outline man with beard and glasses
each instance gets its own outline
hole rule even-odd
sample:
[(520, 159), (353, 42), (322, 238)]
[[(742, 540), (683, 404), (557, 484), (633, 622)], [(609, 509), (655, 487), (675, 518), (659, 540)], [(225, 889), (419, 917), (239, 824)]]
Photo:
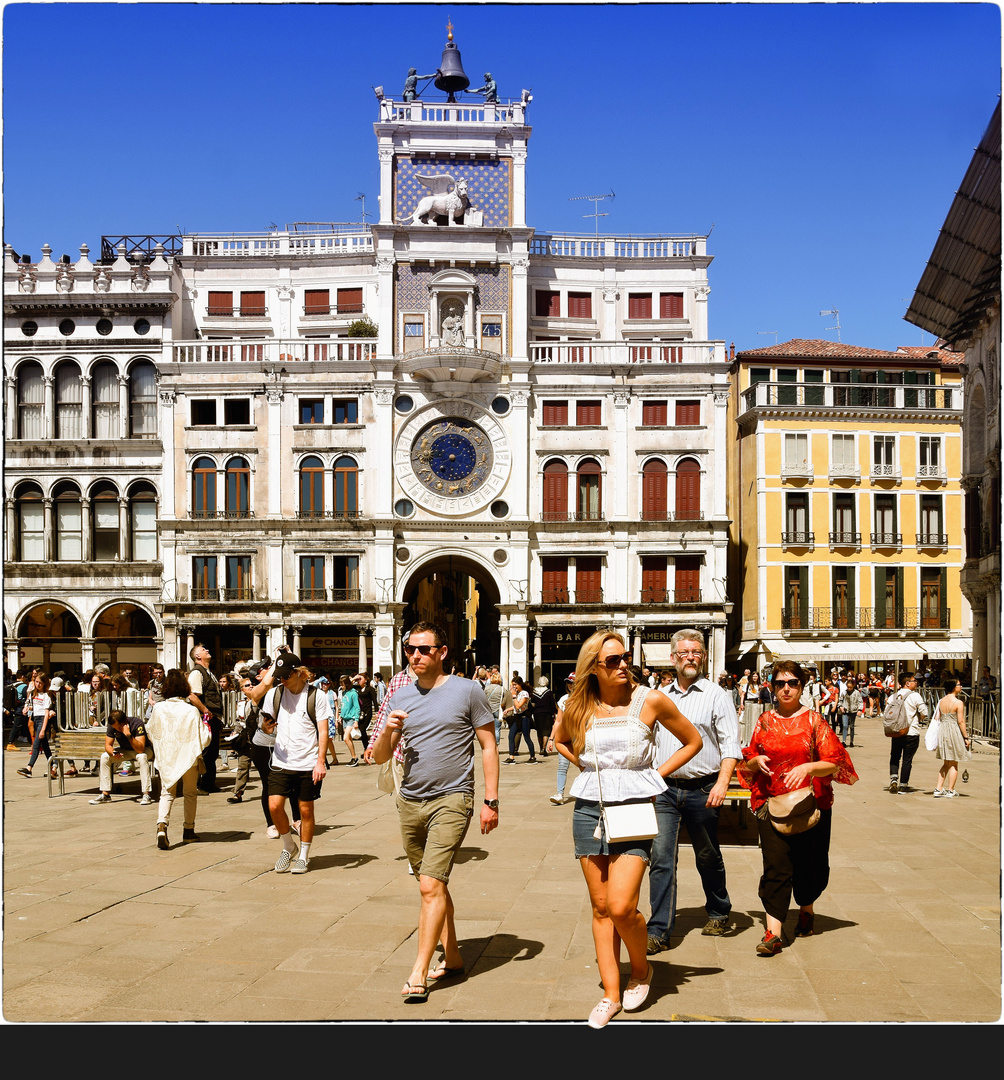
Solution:
[[(648, 922), (648, 954), (653, 954), (669, 948), (676, 913), (679, 834), (681, 822), (687, 827), (705, 894), (708, 920), (701, 934), (718, 937), (728, 933), (732, 905), (726, 887), (726, 873), (717, 834), (719, 813), (736, 766), (742, 755), (736, 710), (730, 695), (703, 675), (707, 655), (703, 635), (695, 629), (677, 631), (670, 640), (677, 677), (668, 687), (660, 688), (697, 729), (704, 743), (700, 752), (674, 773), (666, 778), (667, 790), (655, 798), (660, 834), (653, 840), (649, 872), (651, 916)], [(657, 727), (659, 761), (666, 761), (681, 744), (665, 729)]]

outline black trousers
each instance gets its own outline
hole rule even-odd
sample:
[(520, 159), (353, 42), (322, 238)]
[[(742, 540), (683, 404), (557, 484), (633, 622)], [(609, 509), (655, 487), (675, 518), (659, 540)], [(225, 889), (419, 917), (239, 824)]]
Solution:
[(205, 774), (199, 777), (198, 788), (210, 791), (216, 788), (217, 764), (220, 754), (220, 743), (222, 728), (222, 719), (217, 716), (211, 716), (210, 723), (211, 736), (209, 745), (205, 749), (202, 755), (206, 768)]
[(891, 740), (890, 765), (890, 778), (898, 776), (899, 784), (908, 785), (911, 774), (913, 759), (919, 747), (920, 735), (893, 736)]
[(820, 819), (815, 827), (802, 833), (785, 836), (776, 831), (770, 821), (757, 818), (762, 852), (763, 868), (758, 893), (767, 914), (784, 923), (793, 894), (797, 906), (806, 906), (815, 902), (827, 886), (829, 875), (828, 853), (830, 841), (832, 809), (820, 811)]

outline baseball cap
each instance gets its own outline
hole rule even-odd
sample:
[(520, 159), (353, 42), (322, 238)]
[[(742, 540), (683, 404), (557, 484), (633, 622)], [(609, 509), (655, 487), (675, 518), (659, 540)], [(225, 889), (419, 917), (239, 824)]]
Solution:
[(576, 677), (574, 671), (564, 678), (566, 683), (574, 683)]
[(64, 686), (64, 680), (58, 676), (56, 676), (51, 680), (49, 688), (54, 691), (59, 690)]
[(274, 679), (279, 681), (287, 679), (301, 663), (300, 658), (290, 652), (284, 651), (280, 653), (275, 662), (273, 674)]

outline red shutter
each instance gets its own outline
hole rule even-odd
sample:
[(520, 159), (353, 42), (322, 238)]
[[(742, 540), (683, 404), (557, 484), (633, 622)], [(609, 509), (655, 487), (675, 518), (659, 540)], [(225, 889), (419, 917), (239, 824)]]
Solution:
[(361, 314), (363, 310), (363, 302), (362, 287), (357, 288), (338, 288), (337, 293), (337, 304), (338, 314)]
[(678, 400), (675, 404), (675, 422), (676, 426), (697, 426), (700, 422), (700, 402), (689, 400)]
[(676, 556), (675, 561), (675, 603), (696, 603), (700, 601), (700, 565), (701, 561), (699, 556)]
[(233, 295), (232, 291), (225, 292), (219, 291), (210, 291), (208, 297), (208, 310), (207, 314), (210, 316), (229, 316), (233, 314)]
[(579, 556), (576, 560), (576, 603), (602, 603), (601, 574), (601, 556)]
[(646, 463), (643, 472), (642, 511), (642, 520), (666, 520), (667, 516), (668, 470), (664, 462), (657, 460)]
[(577, 426), (601, 426), (601, 401), (576, 401), (576, 422)]
[(568, 603), (568, 568), (567, 559), (563, 557), (542, 557), (542, 603)]
[(700, 467), (694, 459), (686, 459), (679, 464), (676, 473), (676, 500), (675, 515), (677, 520), (691, 520), (700, 519), (701, 515), (700, 496)]
[(629, 294), (629, 302), (628, 319), (651, 319), (652, 315), (652, 298), (651, 294)]
[(592, 319), (591, 306), (591, 293), (568, 293), (568, 318)]
[(665, 603), (667, 599), (666, 595), (667, 587), (667, 558), (663, 556), (642, 556), (642, 602), (649, 603)]
[(664, 319), (683, 319), (683, 293), (662, 293), (660, 296), (660, 317)]
[(644, 401), (642, 408), (642, 420), (643, 426), (667, 426), (668, 422), (668, 409), (666, 401)]
[(567, 426), (568, 422), (568, 402), (555, 400), (553, 401), (545, 401), (543, 405), (543, 426)]
[(551, 462), (545, 466), (543, 478), (543, 521), (550, 521), (567, 520), (568, 514), (567, 508), (568, 500), (568, 475), (567, 466), (562, 462)]
[(241, 291), (240, 312), (242, 316), (262, 316), (266, 314), (265, 295), (265, 291)]
[(329, 289), (318, 289), (316, 290), (305, 290), (305, 305), (304, 310), (306, 315), (317, 314), (329, 314), (330, 306)]
[(560, 317), (560, 293), (555, 291), (543, 290), (537, 290), (535, 294), (535, 315), (538, 317)]

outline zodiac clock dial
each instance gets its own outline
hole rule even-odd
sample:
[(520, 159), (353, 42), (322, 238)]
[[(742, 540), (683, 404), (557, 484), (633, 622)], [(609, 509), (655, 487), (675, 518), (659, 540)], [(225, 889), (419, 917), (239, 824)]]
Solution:
[(446, 417), (429, 424), (416, 435), (411, 448), (411, 466), (418, 481), (427, 490), (446, 499), (456, 499), (471, 495), (480, 488), (492, 473), (494, 454), (491, 439), (476, 423), (460, 417)]

